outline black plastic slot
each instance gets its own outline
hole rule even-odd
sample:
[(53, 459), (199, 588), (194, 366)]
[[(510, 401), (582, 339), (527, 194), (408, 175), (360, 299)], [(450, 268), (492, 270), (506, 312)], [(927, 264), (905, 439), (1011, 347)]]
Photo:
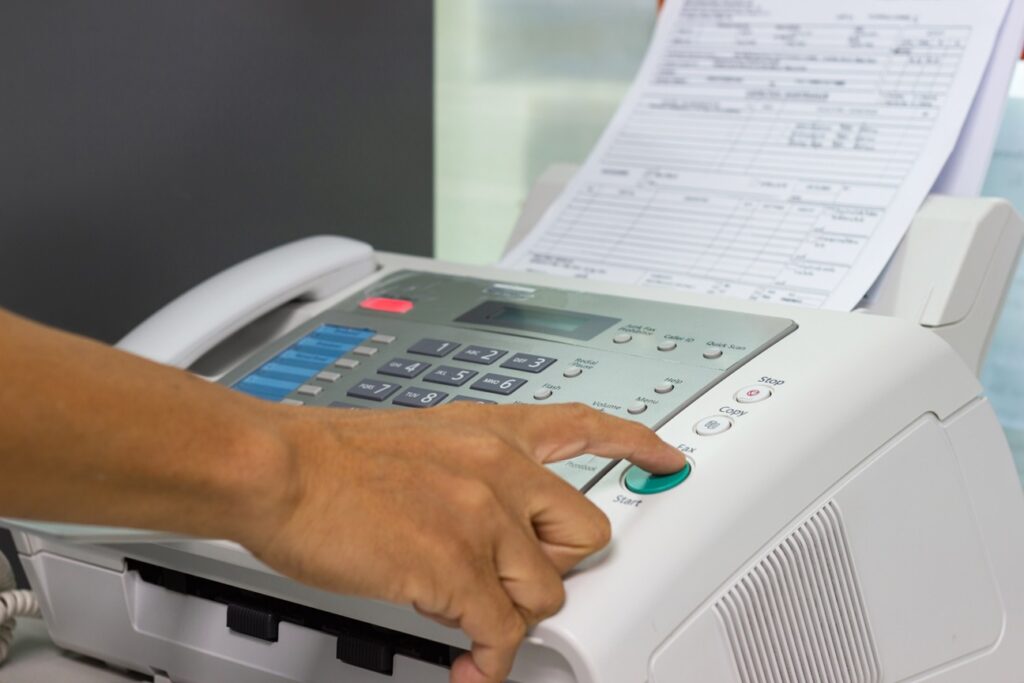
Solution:
[(447, 668), (464, 650), (426, 639), (229, 585), (131, 559), (126, 559), (126, 569), (137, 572), (143, 581), (182, 594), (197, 597), (235, 607), (234, 612), (262, 613), (275, 621), (282, 621), (323, 632), (338, 638), (337, 658), (350, 665), (388, 675), (392, 675), (394, 654)]

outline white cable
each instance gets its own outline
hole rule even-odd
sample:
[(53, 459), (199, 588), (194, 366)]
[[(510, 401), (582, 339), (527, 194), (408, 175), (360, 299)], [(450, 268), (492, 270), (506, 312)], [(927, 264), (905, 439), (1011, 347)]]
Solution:
[(17, 617), (30, 617), (39, 618), (41, 614), (38, 602), (30, 590), (14, 590), (15, 582), (12, 568), (5, 557), (0, 552), (0, 666), (5, 661), (9, 653)]

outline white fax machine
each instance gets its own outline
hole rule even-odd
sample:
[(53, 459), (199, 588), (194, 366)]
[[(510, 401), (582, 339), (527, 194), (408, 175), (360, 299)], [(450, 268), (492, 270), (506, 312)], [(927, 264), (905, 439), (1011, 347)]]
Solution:
[[(519, 683), (1018, 682), (1024, 680), (1024, 497), (1003, 433), (975, 377), (1022, 241), (1021, 221), (1004, 202), (934, 197), (924, 206), (866, 310), (843, 314), (465, 266), (387, 254), (337, 238), (311, 238), (252, 259), (210, 280), (164, 309), (122, 342), (123, 348), (182, 367), (268, 400), (363, 409), (417, 409), (459, 400), (538, 404), (578, 400), (647, 424), (688, 455), (690, 466), (677, 476), (653, 477), (627, 463), (586, 456), (554, 467), (607, 514), (615, 532), (610, 548), (567, 579), (566, 607), (534, 629), (518, 655), (511, 679)], [(234, 543), (171, 538), (145, 532), (11, 521), (22, 560), (54, 641), (66, 648), (173, 683), (441, 683), (467, 639), (403, 607), (318, 591), (282, 578)]]

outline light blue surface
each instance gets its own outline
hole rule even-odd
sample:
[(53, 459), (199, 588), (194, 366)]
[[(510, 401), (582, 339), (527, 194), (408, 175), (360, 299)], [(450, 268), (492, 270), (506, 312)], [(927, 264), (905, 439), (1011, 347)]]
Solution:
[[(995, 332), (987, 361), (982, 373), (982, 381), (1006, 431), (1013, 450), (1018, 471), (1024, 483), (1024, 262), (1023, 260), (1005, 304), (1003, 315)], [(1002, 129), (984, 191), (985, 196), (1006, 197), (1024, 215), (1024, 98), (1013, 98), (1009, 101)]]
[(350, 328), (331, 325), (322, 325), (236, 384), (234, 388), (252, 396), (274, 402), (279, 402), (340, 356), (349, 352), (374, 334), (373, 330)]

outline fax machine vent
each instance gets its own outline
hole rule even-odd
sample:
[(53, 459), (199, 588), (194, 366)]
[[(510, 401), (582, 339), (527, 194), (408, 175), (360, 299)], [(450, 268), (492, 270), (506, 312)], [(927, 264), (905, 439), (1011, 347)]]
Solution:
[(874, 683), (881, 680), (881, 672), (857, 582), (839, 510), (831, 502), (813, 515), (734, 585), (715, 605), (715, 609), (728, 634), (732, 651), (743, 683)]

